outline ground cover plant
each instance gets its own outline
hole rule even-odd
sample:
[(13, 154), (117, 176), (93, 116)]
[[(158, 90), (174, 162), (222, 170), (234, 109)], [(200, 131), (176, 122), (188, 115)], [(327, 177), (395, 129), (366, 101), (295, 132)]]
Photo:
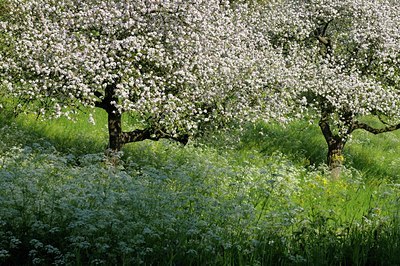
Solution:
[[(347, 1), (301, 0), (237, 1), (198, 0), (182, 1), (125, 0), (107, 1), (0, 0), (0, 265), (394, 265), (400, 265), (400, 252), (398, 132), (389, 132), (399, 128), (399, 3), (391, 0)], [(355, 129), (383, 135), (377, 138)]]
[[(399, 240), (398, 202), (400, 190), (395, 176), (382, 176), (378, 179), (356, 170), (343, 170), (341, 180), (332, 180), (328, 169), (301, 165), (308, 158), (301, 153), (281, 152), (285, 145), (263, 152), (250, 143), (258, 139), (251, 134), (260, 134), (260, 128), (248, 129), (247, 136), (231, 134), (236, 138), (241, 136), (243, 144), (227, 140), (223, 145), (218, 139), (193, 142), (184, 147), (167, 141), (138, 143), (126, 148), (118, 163), (105, 156), (100, 145), (97, 153), (87, 154), (61, 146), (66, 144), (52, 137), (52, 131), (34, 131), (26, 124), (29, 116), (19, 121), (2, 121), (0, 149), (0, 175), (2, 187), (0, 194), (0, 257), (2, 264), (27, 265), (116, 265), (149, 264), (172, 265), (309, 265), (398, 264)], [(62, 128), (62, 123), (54, 121), (52, 128)], [(264, 135), (274, 130), (263, 125)], [(66, 131), (66, 137), (73, 140), (73, 131)], [(74, 132), (79, 140), (80, 129)], [(42, 128), (49, 127), (49, 123), (43, 123)]]

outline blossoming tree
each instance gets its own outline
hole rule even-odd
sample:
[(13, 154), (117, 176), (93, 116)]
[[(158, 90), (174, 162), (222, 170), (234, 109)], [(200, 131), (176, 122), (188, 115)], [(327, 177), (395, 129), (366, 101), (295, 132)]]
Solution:
[[(327, 163), (333, 169), (339, 167), (343, 160), (342, 152), (353, 131), (359, 128), (375, 134), (391, 131), (399, 128), (400, 111), (399, 107), (400, 95), (400, 2), (389, 0), (369, 0), (365, 1), (343, 0), (287, 0), (285, 1), (272, 1), (264, 7), (264, 18), (262, 23), (269, 26), (265, 32), (275, 45), (283, 48), (291, 62), (288, 68), (297, 78), (291, 79), (289, 85), (290, 97), (297, 106), (297, 113), (317, 118), (328, 147)], [(377, 116), (383, 123), (381, 127), (376, 127), (359, 119), (366, 116)]]
[[(231, 6), (228, 1), (206, 0), (187, 1), (123, 0), (110, 1), (96, 0), (85, 1), (69, 0), (62, 1), (44, 0), (16, 0), (9, 2), (11, 16), (1, 24), (13, 52), (3, 50), (1, 67), (5, 77), (5, 84), (13, 97), (19, 99), (25, 111), (30, 110), (42, 115), (55, 117), (70, 116), (80, 107), (92, 108), (97, 107), (106, 111), (108, 116), (109, 146), (112, 150), (119, 150), (126, 143), (150, 139), (171, 138), (186, 144), (188, 136), (207, 126), (217, 127), (227, 121), (257, 116), (265, 105), (279, 109), (280, 103), (278, 95), (270, 95), (267, 105), (262, 99), (268, 92), (257, 94), (251, 88), (261, 88), (273, 78), (272, 69), (278, 70), (282, 66), (279, 55), (272, 50), (267, 40), (261, 39), (256, 42), (249, 36), (255, 36), (248, 7), (240, 4)], [(126, 113), (136, 116), (142, 125), (129, 133), (122, 130), (122, 113)], [(260, 64), (266, 58), (276, 58), (274, 65)]]

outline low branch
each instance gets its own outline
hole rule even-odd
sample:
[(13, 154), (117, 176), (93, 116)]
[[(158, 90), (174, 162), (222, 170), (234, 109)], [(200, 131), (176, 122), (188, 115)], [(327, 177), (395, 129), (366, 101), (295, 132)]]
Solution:
[(331, 40), (328, 36), (327, 38), (326, 32), (329, 25), (333, 20), (329, 20), (331, 21), (326, 22), (323, 28), (319, 30), (318, 31), (315, 36), (319, 41), (319, 42), (325, 46), (326, 52), (326, 56), (331, 56), (332, 54), (333, 49)]
[(319, 35), (324, 36), (326, 36), (326, 31), (329, 25), (332, 20), (329, 21), (325, 24), (323, 29), (322, 30), (321, 34)]
[(376, 135), (377, 134), (388, 132), (396, 130), (400, 128), (400, 123), (395, 125), (390, 125), (383, 128), (375, 128), (367, 124), (359, 122), (355, 121), (357, 122), (354, 122), (353, 127), (354, 130), (358, 129), (362, 129), (367, 131), (371, 133)]
[(150, 140), (157, 141), (161, 139), (170, 139), (178, 142), (184, 145), (188, 144), (189, 137), (187, 134), (180, 136), (175, 137), (169, 134), (159, 131), (152, 132), (151, 130), (147, 129), (138, 129), (128, 132), (123, 132), (121, 137), (124, 144), (146, 140)]

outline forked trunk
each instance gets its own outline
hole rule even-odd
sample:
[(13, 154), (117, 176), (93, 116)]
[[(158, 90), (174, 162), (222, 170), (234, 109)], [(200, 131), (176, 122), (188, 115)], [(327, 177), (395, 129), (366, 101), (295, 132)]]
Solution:
[(108, 121), (109, 141), (108, 148), (113, 152), (117, 152), (121, 150), (124, 144), (146, 140), (154, 140), (156, 141), (162, 138), (166, 138), (174, 140), (179, 142), (185, 145), (188, 141), (188, 135), (186, 134), (176, 137), (164, 132), (161, 130), (152, 128), (138, 129), (128, 132), (122, 132), (122, 114), (118, 109), (113, 103), (118, 102), (118, 99), (115, 95), (115, 91), (116, 87), (115, 84), (111, 84), (106, 87), (104, 98), (101, 93), (97, 93), (99, 98), (103, 98), (102, 100), (96, 103), (96, 107), (98, 107), (106, 111), (108, 115)]

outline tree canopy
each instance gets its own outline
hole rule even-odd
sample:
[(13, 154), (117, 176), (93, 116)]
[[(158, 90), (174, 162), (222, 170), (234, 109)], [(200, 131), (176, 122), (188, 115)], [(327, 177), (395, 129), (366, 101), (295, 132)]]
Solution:
[[(400, 93), (399, 89), (400, 73), (399, 63), (400, 57), (400, 2), (387, 0), (351, 1), (298, 0), (300, 1), (271, 1), (263, 10), (264, 17), (265, 33), (275, 45), (283, 48), (291, 64), (287, 66), (296, 78), (291, 80), (290, 96), (296, 104), (298, 116), (304, 115), (313, 117), (319, 120), (319, 124), (329, 147), (328, 164), (338, 163), (334, 157), (340, 158), (342, 149), (354, 130), (363, 129), (376, 134), (397, 129), (400, 118)], [(379, 117), (385, 125), (381, 128), (375, 128), (368, 124), (360, 122), (359, 118), (371, 115)]]
[[(216, 127), (231, 119), (239, 120), (259, 112), (265, 104), (262, 97), (254, 91), (254, 87), (260, 87), (272, 77), (272, 64), (265, 64), (265, 58), (275, 58), (279, 60), (279, 56), (269, 44), (268, 40), (257, 34), (248, 6), (239, 4), (234, 7), (220, 1), (153, 1), (143, 0), (95, 1), (74, 1), (31, 0), (9, 2), (12, 16), (2, 23), (10, 46), (14, 47), (13, 51), (4, 53), (2, 66), (7, 86), (14, 97), (21, 99), (21, 103), (36, 102), (25, 107), (40, 114), (58, 117), (62, 115), (71, 116), (79, 106), (103, 108), (109, 115), (109, 126), (112, 146), (118, 150), (125, 143), (148, 138), (157, 139), (163, 137), (172, 138), (185, 142), (187, 136), (195, 133), (201, 125), (207, 124)], [(135, 131), (123, 133), (120, 124), (120, 115), (126, 111), (138, 117), (143, 126)], [(280, 100), (275, 97), (276, 107)], [(276, 70), (282, 64), (273, 66)], [(267, 106), (273, 106), (272, 99)], [(271, 60), (275, 65), (278, 60)]]
[[(119, 150), (125, 143), (147, 139), (171, 138), (186, 144), (188, 135), (194, 135), (208, 127), (219, 128), (232, 120), (241, 123), (258, 119), (284, 121), (305, 117), (317, 119), (329, 147), (328, 164), (335, 164), (352, 132), (357, 129), (363, 129), (375, 134), (399, 129), (400, 39), (400, 2), (391, 0), (345, 1), (305, 0), (237, 1), (198, 0), (184, 1), (119, 0), (115, 1), (40, 0), (22, 1), (7, 1), (8, 14), (0, 19), (4, 45), (1, 50), (3, 80), (9, 94), (20, 100), (21, 104), (34, 102), (25, 107), (37, 113), (57, 117), (63, 115), (70, 116), (78, 107), (101, 108), (107, 112), (111, 149)], [(122, 112), (136, 116), (141, 124), (135, 131), (124, 132), (121, 127)], [(380, 128), (375, 128), (358, 119), (370, 115), (376, 116), (385, 124)]]

